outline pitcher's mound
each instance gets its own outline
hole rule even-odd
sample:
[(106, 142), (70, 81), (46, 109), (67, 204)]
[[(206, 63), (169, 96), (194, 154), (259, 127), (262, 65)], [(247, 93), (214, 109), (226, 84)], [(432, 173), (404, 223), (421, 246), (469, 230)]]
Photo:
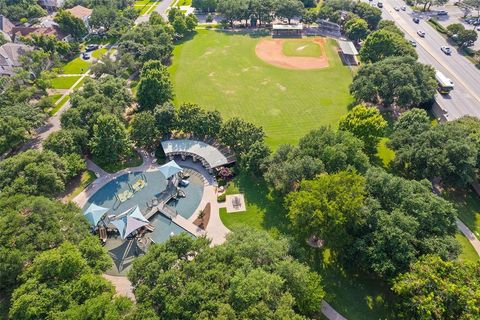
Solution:
[(290, 41), (295, 41), (297, 40), (285, 39), (262, 39), (256, 46), (256, 53), (259, 58), (268, 63), (281, 68), (296, 70), (308, 70), (325, 68), (329, 66), (328, 59), (325, 52), (325, 38), (315, 38), (310, 40), (311, 41), (317, 44), (321, 47), (321, 55), (317, 57), (297, 56), (288, 56), (284, 54), (283, 50), (285, 42)]

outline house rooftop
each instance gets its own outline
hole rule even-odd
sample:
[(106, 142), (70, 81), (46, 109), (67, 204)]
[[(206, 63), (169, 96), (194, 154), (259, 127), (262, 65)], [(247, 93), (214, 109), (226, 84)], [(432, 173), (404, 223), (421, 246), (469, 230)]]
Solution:
[(21, 36), (26, 37), (31, 37), (32, 34), (49, 36), (51, 35), (55, 36), (58, 40), (61, 40), (67, 36), (67, 35), (62, 32), (58, 27), (54, 26), (50, 27), (15, 27), (12, 29), (12, 33), (14, 38)]
[(9, 43), (0, 46), (0, 74), (7, 75), (14, 75), (14, 68), (21, 65), (20, 58), (23, 55), (28, 52), (34, 49), (29, 46), (23, 44)]
[(82, 20), (92, 15), (93, 10), (82, 6), (80, 5), (78, 5), (74, 7), (66, 10), (66, 11), (70, 12), (73, 16)]
[(10, 33), (13, 27), (15, 27), (15, 25), (6, 17), (0, 14), (0, 31), (2, 31), (8, 34)]

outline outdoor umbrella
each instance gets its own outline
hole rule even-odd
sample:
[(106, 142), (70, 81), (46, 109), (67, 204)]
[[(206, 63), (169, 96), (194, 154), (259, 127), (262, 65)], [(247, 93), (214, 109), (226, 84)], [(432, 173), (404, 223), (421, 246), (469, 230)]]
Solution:
[(92, 203), (87, 209), (84, 213), (85, 217), (92, 226), (96, 226), (98, 223), (109, 209), (107, 208), (101, 207)]
[(160, 167), (160, 171), (167, 179), (174, 175), (183, 170), (174, 160), (173, 160), (169, 162)]

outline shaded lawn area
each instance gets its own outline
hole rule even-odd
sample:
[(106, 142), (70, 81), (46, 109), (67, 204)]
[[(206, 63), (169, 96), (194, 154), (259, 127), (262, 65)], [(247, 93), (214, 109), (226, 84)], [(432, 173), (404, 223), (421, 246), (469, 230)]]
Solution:
[(55, 115), (62, 106), (69, 100), (70, 96), (68, 95), (66, 95), (62, 100), (49, 111), (49, 115), (51, 116)]
[(465, 223), (472, 232), (474, 232), (477, 237), (480, 237), (480, 198), (475, 192), (472, 188), (468, 187), (464, 189), (453, 190), (449, 190), (445, 191), (442, 195), (446, 199), (451, 201), (458, 211), (458, 216), (461, 221)]
[(89, 68), (91, 64), (91, 62), (87, 61), (84, 60), (79, 57), (77, 57), (63, 66), (62, 70), (64, 74), (82, 74), (86, 72)]
[(96, 179), (94, 172), (87, 170), (86, 170), (76, 177), (70, 181), (68, 185), (66, 187), (66, 191), (64, 195), (62, 195), (63, 201), (64, 199), (67, 203), (71, 201), (83, 190), (92, 182)]
[(319, 44), (310, 41), (300, 40), (287, 40), (283, 46), (283, 52), (286, 56), (307, 57), (318, 57), (322, 56), (322, 49)]
[(460, 244), (462, 248), (462, 251), (458, 258), (459, 260), (464, 261), (476, 262), (480, 261), (480, 257), (468, 240), (462, 233), (458, 232), (457, 231), (456, 238), (457, 240)]
[(53, 79), (52, 78), (51, 84), (53, 89), (70, 89), (80, 78), (80, 76), (59, 76)]
[[(326, 299), (335, 309), (348, 319), (382, 319), (391, 317), (391, 310), (389, 305), (392, 299), (388, 286), (378, 280), (365, 275), (357, 274), (353, 271), (347, 271), (331, 257), (328, 249), (324, 250), (316, 249), (305, 246), (309, 256), (306, 262), (322, 276), (327, 294)], [(227, 213), (225, 208), (220, 210), (220, 217), (225, 226), (233, 231), (237, 228), (246, 226), (269, 231), (275, 233), (279, 232), (291, 236), (282, 198), (271, 193), (263, 181), (246, 174), (239, 174), (227, 189), (227, 194), (243, 193), (245, 198), (247, 211), (239, 213)]]
[(142, 158), (136, 151), (132, 151), (132, 153), (124, 158), (123, 160), (115, 163), (107, 163), (105, 164), (100, 161), (97, 159), (93, 158), (92, 161), (96, 163), (98, 165), (104, 170), (109, 173), (114, 173), (124, 169), (139, 166), (143, 163)]
[(196, 35), (175, 46), (172, 66), (168, 67), (176, 95), (174, 102), (177, 106), (186, 102), (195, 103), (209, 110), (218, 110), (224, 118), (239, 117), (263, 127), (267, 134), (266, 143), (274, 149), (281, 144), (287, 143), (294, 144), (309, 131), (324, 125), (336, 126), (340, 117), (347, 112), (347, 107), (353, 100), (348, 89), (352, 79), (351, 71), (343, 65), (338, 54), (335, 40), (329, 39), (325, 48), (325, 52), (329, 59), (330, 67), (318, 70), (290, 70), (276, 67), (263, 61), (256, 56), (255, 48), (261, 36), (199, 29)]

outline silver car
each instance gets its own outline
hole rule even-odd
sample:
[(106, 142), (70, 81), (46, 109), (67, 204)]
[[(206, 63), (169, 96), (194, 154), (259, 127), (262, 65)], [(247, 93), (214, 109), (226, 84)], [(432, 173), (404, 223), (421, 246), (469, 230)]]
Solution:
[(452, 51), (450, 47), (446, 46), (442, 46), (441, 49), (441, 51), (448, 55), (450, 55)]

